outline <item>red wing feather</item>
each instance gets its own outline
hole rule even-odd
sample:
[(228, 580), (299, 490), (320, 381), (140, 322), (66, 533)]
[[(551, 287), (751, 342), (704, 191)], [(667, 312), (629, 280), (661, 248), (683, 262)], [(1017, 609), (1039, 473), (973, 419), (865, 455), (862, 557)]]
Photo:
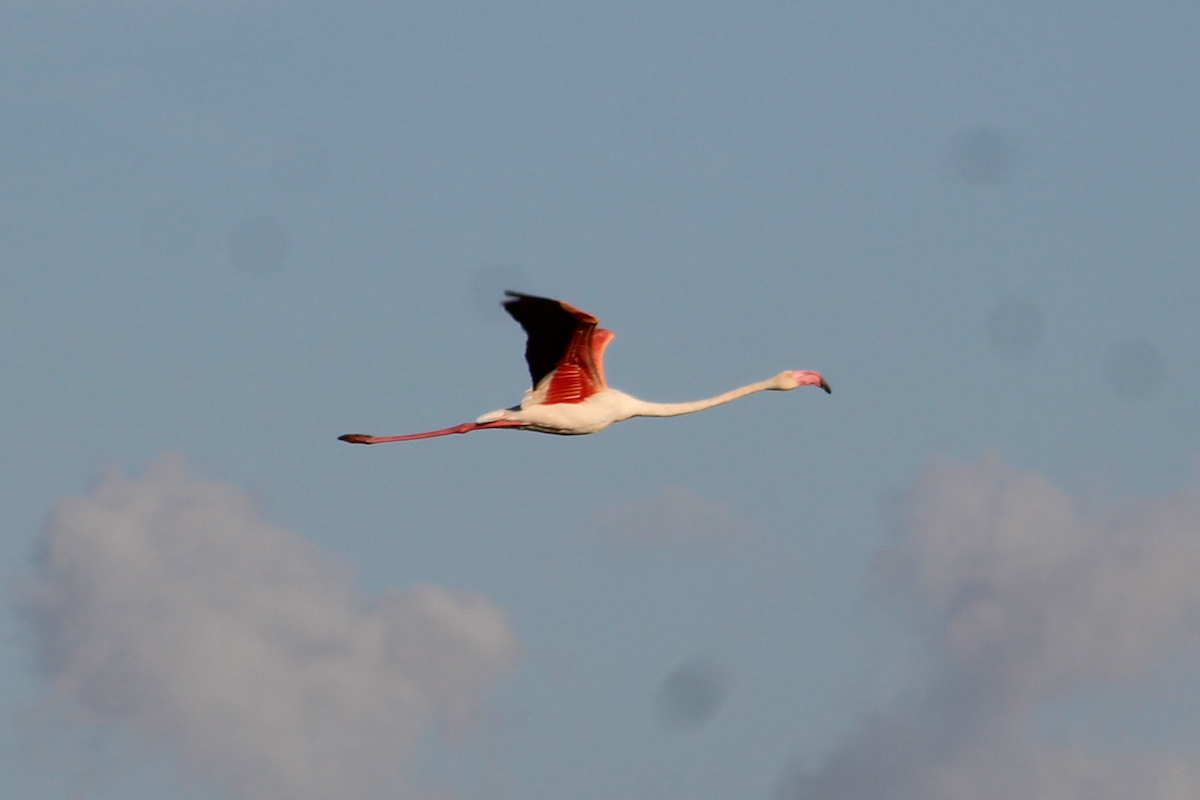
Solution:
[(597, 327), (597, 318), (565, 302), (510, 292), (506, 292), (511, 299), (504, 303), (505, 308), (527, 332), (526, 358), (535, 388), (546, 387), (541, 403), (548, 404), (581, 402), (606, 387), (603, 369), (603, 351), (613, 336), (611, 332)]
[[(611, 331), (597, 328), (595, 322), (580, 324), (557, 367), (548, 378), (549, 382), (543, 404), (582, 402), (597, 392), (607, 388), (603, 370), (603, 351), (614, 335)], [(564, 307), (571, 309), (564, 303)]]
[(605, 351), (608, 345), (615, 337), (615, 333), (609, 330), (601, 328), (595, 328), (592, 340), (592, 363), (602, 389), (607, 387), (603, 361)]
[(574, 403), (582, 402), (595, 393), (596, 389), (588, 378), (586, 371), (576, 364), (561, 364), (551, 375), (543, 403), (547, 404)]

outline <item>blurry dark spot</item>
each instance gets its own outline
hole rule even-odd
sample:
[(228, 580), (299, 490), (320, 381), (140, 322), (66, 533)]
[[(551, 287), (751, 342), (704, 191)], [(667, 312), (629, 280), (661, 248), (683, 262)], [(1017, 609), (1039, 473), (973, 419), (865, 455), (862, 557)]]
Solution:
[(725, 673), (718, 665), (703, 660), (689, 660), (678, 667), (662, 681), (656, 694), (656, 704), (661, 720), (669, 726), (680, 729), (694, 729), (706, 722), (723, 702), (728, 690), (729, 681)]
[(292, 193), (300, 193), (315, 190), (325, 185), (329, 179), (329, 159), (326, 151), (315, 139), (303, 138), (278, 145), (273, 155), (271, 174), (276, 184), (285, 191)]
[(195, 219), (180, 203), (169, 201), (157, 205), (149, 209), (144, 217), (141, 229), (141, 242), (146, 253), (152, 258), (171, 261), (182, 259), (191, 254), (197, 246), (199, 237)]
[(1133, 400), (1143, 400), (1152, 398), (1158, 394), (1166, 378), (1166, 366), (1162, 356), (1154, 345), (1143, 340), (1131, 340), (1113, 346), (1109, 351), (1106, 364), (1108, 381), (1114, 392), (1123, 397)]
[(952, 165), (956, 175), (967, 184), (975, 186), (1001, 183), (1010, 176), (1014, 163), (1014, 147), (1010, 139), (1001, 130), (994, 128), (977, 127), (967, 129), (956, 135), (951, 146)]
[(1016, 297), (1002, 302), (995, 306), (987, 319), (987, 333), (993, 349), (1000, 354), (1015, 358), (1021, 358), (1030, 355), (1042, 339), (1044, 332), (1044, 325), (1042, 315), (1038, 308), (1028, 301)]
[(496, 264), (480, 268), (472, 275), (469, 291), (469, 300), (476, 315), (484, 320), (492, 322), (504, 322), (510, 319), (501, 306), (506, 290), (527, 291), (528, 281), (523, 270), (515, 266), (503, 264)]
[(232, 263), (241, 270), (252, 273), (261, 273), (273, 271), (281, 267), (288, 254), (289, 247), (287, 234), (281, 223), (271, 216), (256, 216), (244, 220), (233, 229), (229, 239), (229, 253)]

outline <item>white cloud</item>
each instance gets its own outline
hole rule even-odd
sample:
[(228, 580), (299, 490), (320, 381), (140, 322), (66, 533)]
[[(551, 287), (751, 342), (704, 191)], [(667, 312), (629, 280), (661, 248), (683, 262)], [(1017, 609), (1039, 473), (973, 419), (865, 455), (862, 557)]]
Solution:
[(599, 512), (592, 517), (591, 523), (593, 528), (626, 538), (670, 545), (705, 544), (731, 544), (752, 538), (752, 531), (749, 526), (719, 506), (682, 487), (669, 487), (655, 495), (639, 499)]
[(894, 544), (880, 554), (873, 570), (882, 590), (906, 601), (936, 663), (937, 675), (928, 689), (866, 719), (816, 770), (790, 780), (783, 794), (806, 800), (1008, 800), (1127, 800), (1132, 797), (1177, 800), (1200, 798), (1200, 754), (1125, 748), (1118, 756), (1037, 735), (1036, 712), (1073, 694), (1113, 682), (1135, 683), (1172, 651), (1195, 646), (1200, 635), (1200, 487), (1156, 499), (1109, 504), (1081, 515), (1068, 496), (1044, 479), (989, 458), (972, 466), (941, 461), (928, 468), (908, 493)]
[(46, 528), (37, 573), (21, 590), (20, 608), (32, 624), (49, 690), (44, 710), (72, 723), (112, 725), (142, 749), (168, 745), (191, 775), (226, 785), (236, 797), (266, 800), (326, 800), (408, 796), (405, 761), (424, 733), (439, 725), (467, 723), (483, 692), (510, 664), (518, 647), (503, 612), (482, 597), (456, 594), (431, 585), (384, 593), (367, 604), (330, 559), (295, 534), (262, 521), (251, 500), (233, 486), (191, 480), (178, 460), (167, 458), (136, 479), (110, 473), (88, 497), (62, 499)]

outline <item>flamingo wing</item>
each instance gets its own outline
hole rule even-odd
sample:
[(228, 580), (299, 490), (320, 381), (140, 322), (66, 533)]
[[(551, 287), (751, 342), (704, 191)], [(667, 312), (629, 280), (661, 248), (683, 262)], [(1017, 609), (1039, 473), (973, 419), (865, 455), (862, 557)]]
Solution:
[(578, 403), (607, 387), (603, 370), (603, 351), (614, 336), (613, 332), (597, 327), (598, 318), (561, 301), (508, 291), (510, 299), (503, 303), (504, 308), (520, 324), (527, 334), (526, 359), (535, 390), (547, 380), (543, 404)]

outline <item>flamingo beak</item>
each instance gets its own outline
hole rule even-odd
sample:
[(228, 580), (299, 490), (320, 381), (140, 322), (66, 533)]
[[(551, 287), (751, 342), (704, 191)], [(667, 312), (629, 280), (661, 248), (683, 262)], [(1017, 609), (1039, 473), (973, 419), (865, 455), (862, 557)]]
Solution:
[(832, 392), (831, 388), (825, 379), (822, 377), (819, 385), (827, 394), (831, 394)]

